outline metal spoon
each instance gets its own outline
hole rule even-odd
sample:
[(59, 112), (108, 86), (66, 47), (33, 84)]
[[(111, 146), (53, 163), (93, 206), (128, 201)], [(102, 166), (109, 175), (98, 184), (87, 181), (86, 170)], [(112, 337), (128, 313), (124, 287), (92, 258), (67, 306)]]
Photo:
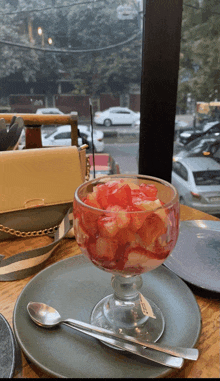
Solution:
[[(162, 360), (164, 365), (164, 360), (167, 364), (167, 358), (170, 366), (170, 362), (174, 364), (176, 368), (183, 365), (183, 358), (193, 360), (197, 360), (198, 356), (198, 350), (194, 348), (176, 348), (159, 344), (145, 342), (126, 335), (114, 333), (111, 331), (72, 319), (63, 320), (58, 312), (54, 308), (42, 303), (30, 302), (27, 306), (28, 313), (34, 322), (42, 327), (49, 328), (62, 323), (72, 327), (84, 333), (121, 348), (133, 352), (140, 355), (149, 358), (149, 353), (155, 357), (153, 361), (159, 360), (164, 353), (172, 355), (173, 356), (165, 356)], [(181, 359), (176, 357), (171, 357), (176, 356), (181, 357)], [(151, 348), (148, 350), (145, 348)]]

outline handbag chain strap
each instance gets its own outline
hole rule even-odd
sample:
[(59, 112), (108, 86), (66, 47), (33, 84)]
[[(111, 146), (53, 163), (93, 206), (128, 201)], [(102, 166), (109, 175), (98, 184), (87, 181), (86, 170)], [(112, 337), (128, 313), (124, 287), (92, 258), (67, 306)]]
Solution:
[(86, 170), (85, 181), (88, 181), (90, 178), (90, 166), (91, 168), (90, 164), (90, 160), (88, 156), (86, 159)]
[(42, 236), (50, 234), (55, 232), (59, 227), (59, 225), (53, 226), (55, 227), (47, 228), (42, 230), (34, 231), (24, 232), (10, 228), (0, 224), (0, 231), (13, 235), (19, 237), (23, 237), (23, 238), (27, 237), (31, 237)]

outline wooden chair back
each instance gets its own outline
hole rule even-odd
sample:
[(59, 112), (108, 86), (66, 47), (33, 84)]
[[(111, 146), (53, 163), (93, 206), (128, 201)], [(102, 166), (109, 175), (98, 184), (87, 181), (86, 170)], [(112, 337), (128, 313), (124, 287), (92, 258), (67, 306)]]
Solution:
[(75, 112), (74, 113), (62, 115), (56, 114), (31, 114), (23, 113), (25, 114), (19, 113), (4, 113), (0, 114), (0, 119), (3, 118), (5, 119), (6, 123), (10, 123), (13, 116), (21, 117), (24, 121), (24, 125), (28, 128), (29, 127), (33, 127), (40, 128), (42, 124), (43, 125), (65, 125), (67, 124), (71, 126), (71, 145), (75, 145), (78, 146), (78, 114), (79, 113)]

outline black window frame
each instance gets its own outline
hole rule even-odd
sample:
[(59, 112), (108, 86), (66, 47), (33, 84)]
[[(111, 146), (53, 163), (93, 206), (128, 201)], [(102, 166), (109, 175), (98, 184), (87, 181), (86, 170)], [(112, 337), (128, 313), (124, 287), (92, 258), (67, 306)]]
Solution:
[(141, 105), (139, 149), (139, 174), (151, 175), (171, 182), (172, 163), (176, 107), (178, 80), (180, 48), (183, 0), (164, 0), (159, 2), (154, 0), (144, 0), (143, 5), (143, 33), (141, 95)]

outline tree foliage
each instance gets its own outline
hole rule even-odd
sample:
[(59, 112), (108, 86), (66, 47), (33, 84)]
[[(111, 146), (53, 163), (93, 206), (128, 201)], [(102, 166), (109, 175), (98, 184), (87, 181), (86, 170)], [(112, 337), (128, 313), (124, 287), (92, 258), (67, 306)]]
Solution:
[[(51, 53), (31, 49), (27, 50), (8, 45), (0, 44), (0, 80), (13, 74), (23, 78), (25, 82), (41, 79), (49, 79), (56, 80), (66, 75), (73, 84), (75, 92), (84, 92), (95, 95), (105, 91), (109, 91), (121, 93), (127, 91), (130, 83), (140, 84), (141, 70), (141, 34), (128, 44), (110, 49), (103, 48), (123, 42), (139, 32), (138, 19), (121, 21), (117, 17), (117, 6), (128, 1), (110, 0), (100, 1), (76, 1), (74, 6), (67, 6), (75, 2), (68, 0), (3, 0), (4, 4), (0, 18), (0, 40), (23, 44), (27, 46), (51, 49), (61, 49), (70, 52), (65, 54)], [(71, 50), (88, 50), (94, 48), (94, 52), (71, 53)], [(37, 30), (39, 26), (43, 29), (43, 36), (38, 35)], [(49, 46), (47, 42), (48, 37), (52, 37), (53, 45)], [(32, 11), (52, 7), (43, 11)], [(130, 0), (131, 4), (137, 1)], [(23, 11), (16, 14), (19, 10)]]
[(219, 63), (220, 57), (220, 0), (204, 0), (200, 1), (196, 0), (188, 0), (184, 2), (183, 12), (181, 45), (179, 79), (178, 92), (178, 105), (184, 107), (187, 93), (191, 93), (191, 96), (197, 101), (204, 101), (208, 102), (220, 98), (220, 67)]
[[(72, 83), (74, 92), (96, 95), (102, 92), (123, 93), (127, 91), (130, 84), (140, 85), (141, 79), (141, 34), (131, 42), (111, 49), (103, 49), (107, 46), (114, 45), (127, 40), (132, 36), (139, 32), (138, 19), (128, 20), (119, 20), (117, 16), (117, 6), (124, 4), (137, 6), (137, 0), (79, 0), (75, 1), (71, 0), (1, 0), (0, 23), (0, 40), (13, 43), (23, 44), (31, 48), (27, 50), (0, 43), (0, 80), (12, 77), (22, 79), (26, 82), (48, 79), (55, 81), (66, 76)], [(220, 0), (184, 0), (183, 11), (178, 93), (177, 105), (184, 109), (186, 105), (187, 94), (190, 93), (195, 100), (210, 101), (220, 98)], [(65, 54), (51, 53), (30, 49), (32, 48), (62, 49), (70, 52)], [(91, 52), (72, 53), (71, 50), (87, 50), (90, 49), (101, 49), (97, 51)], [(44, 32), (44, 40), (38, 35), (37, 29), (40, 25)], [(53, 45), (49, 46), (47, 42), (48, 37), (53, 38)]]

